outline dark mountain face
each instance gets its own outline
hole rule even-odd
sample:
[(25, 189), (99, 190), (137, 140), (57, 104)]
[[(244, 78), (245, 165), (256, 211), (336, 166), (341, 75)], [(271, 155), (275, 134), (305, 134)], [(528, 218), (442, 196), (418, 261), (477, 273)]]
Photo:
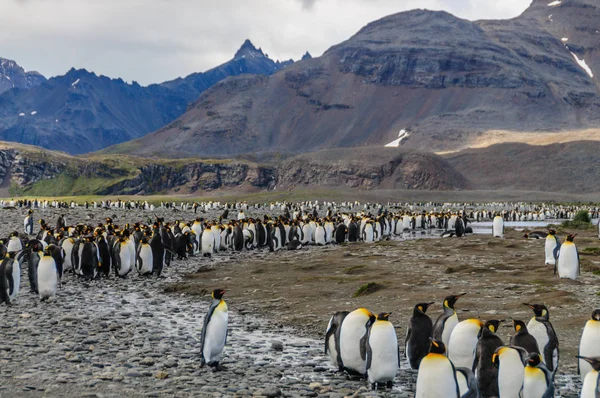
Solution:
[(230, 76), (238, 76), (242, 74), (269, 75), (274, 73), (278, 70), (293, 63), (292, 60), (281, 62), (272, 60), (259, 49), (252, 44), (250, 40), (246, 40), (241, 47), (236, 53), (233, 59), (217, 67), (202, 73), (194, 73), (184, 78), (180, 78), (160, 84), (161, 85), (175, 91), (182, 96), (189, 102), (197, 99), (200, 94), (218, 82)]
[[(25, 81), (0, 95), (0, 140), (13, 141), (77, 154), (100, 150), (106, 147), (141, 137), (166, 125), (185, 112), (189, 103), (197, 98), (200, 93), (226, 77), (244, 74), (271, 74), (294, 61), (282, 63), (272, 61), (260, 49), (256, 49), (250, 41), (246, 41), (232, 60), (212, 70), (161, 84), (143, 87), (135, 82), (129, 84), (120, 79), (112, 79), (82, 70), (71, 69), (66, 75), (54, 77), (47, 81), (40, 75), (23, 73), (22, 68), (13, 66), (9, 70), (21, 70), (20, 74), (10, 75), (8, 81)], [(0, 68), (0, 90), (4, 79)]]
[[(417, 10), (396, 14), (369, 24), (348, 40), (329, 49), (322, 57), (304, 60), (270, 76), (229, 78), (210, 88), (178, 119), (164, 128), (128, 145), (138, 154), (164, 153), (173, 156), (205, 155), (229, 155), (254, 151), (304, 152), (327, 148), (386, 144), (396, 139), (401, 128), (411, 131), (403, 146), (430, 151), (455, 150), (468, 146), (468, 138), (492, 129), (539, 132), (597, 126), (600, 106), (597, 83), (577, 62), (560, 37), (532, 14), (539, 5), (536, 1), (530, 10), (518, 18), (502, 21), (465, 21), (447, 13)], [(564, 0), (562, 5), (552, 10), (557, 15), (568, 9), (567, 2), (586, 8), (589, 1)], [(581, 24), (575, 30), (590, 29)]]
[(40, 84), (46, 80), (44, 76), (34, 71), (30, 71), (26, 72), (23, 68), (14, 61), (6, 59), (0, 57), (0, 93), (1, 93), (10, 89), (15, 88), (27, 89)]
[(66, 75), (53, 78), (42, 84), (27, 90), (10, 90), (0, 96), (0, 139), (35, 145), (75, 154), (88, 152), (101, 149), (109, 145), (137, 138), (169, 122), (185, 111), (187, 102), (168, 89), (157, 85), (142, 87), (136, 83), (128, 84), (120, 79), (112, 79), (82, 70), (71, 69)]

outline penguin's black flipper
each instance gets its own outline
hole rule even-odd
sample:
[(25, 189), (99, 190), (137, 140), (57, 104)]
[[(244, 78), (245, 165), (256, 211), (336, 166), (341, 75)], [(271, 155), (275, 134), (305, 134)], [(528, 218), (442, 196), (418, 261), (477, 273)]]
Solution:
[(372, 351), (371, 347), (369, 343), (370, 329), (368, 334), (367, 332), (367, 338), (365, 343), (366, 353), (366, 370), (369, 370), (371, 366), (372, 360)]
[(369, 333), (367, 332), (360, 340), (359, 344), (360, 346), (360, 354), (362, 359), (365, 360), (366, 360), (368, 340)]

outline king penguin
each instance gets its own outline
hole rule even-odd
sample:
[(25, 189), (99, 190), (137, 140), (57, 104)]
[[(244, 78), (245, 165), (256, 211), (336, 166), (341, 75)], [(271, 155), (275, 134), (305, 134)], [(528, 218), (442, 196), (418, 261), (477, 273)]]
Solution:
[(549, 313), (547, 308), (545, 305), (535, 304), (528, 304), (524, 303), (534, 311), (535, 316), (531, 319), (527, 325), (527, 328), (529, 332), (536, 340), (543, 361), (551, 372), (554, 373), (558, 370), (559, 354), (559, 342), (554, 329), (549, 319)]
[(448, 347), (448, 357), (456, 367), (464, 367), (469, 369), (473, 369), (475, 361), (476, 345), (477, 347), (479, 333), (484, 325), (479, 319), (468, 319), (458, 323), (452, 332)]
[(37, 285), (41, 301), (43, 301), (55, 296), (58, 283), (58, 274), (55, 262), (49, 247), (44, 250), (44, 255), (39, 262), (37, 272)]
[(218, 370), (222, 370), (225, 368), (219, 364), (224, 347), (226, 343), (228, 330), (228, 308), (226, 303), (222, 298), (225, 293), (223, 289), (215, 289), (212, 293), (212, 302), (204, 319), (201, 338), (201, 366), (207, 365)]
[(600, 309), (595, 309), (592, 314), (591, 319), (587, 321), (582, 334), (579, 346), (579, 372), (582, 382), (585, 380), (586, 374), (592, 370), (591, 363), (580, 357), (593, 358), (600, 357)]
[(369, 329), (375, 320), (375, 315), (365, 308), (359, 308), (349, 313), (344, 319), (341, 325), (340, 332), (340, 354), (345, 371), (352, 375), (364, 376), (366, 373), (366, 345)]
[(504, 220), (500, 215), (496, 215), (493, 220), (492, 233), (493, 237), (496, 237), (503, 238), (504, 234)]
[(20, 264), (9, 254), (7, 254), (0, 264), (0, 301), (10, 305), (16, 298), (20, 289)]
[(548, 234), (545, 240), (545, 265), (551, 265), (555, 266), (559, 251), (561, 246), (560, 241), (557, 237), (555, 229), (549, 229)]
[(559, 278), (566, 278), (575, 280), (580, 273), (580, 267), (579, 256), (577, 248), (573, 241), (576, 234), (574, 235), (568, 235), (565, 240), (564, 244), (561, 246), (555, 268), (555, 274), (558, 273)]
[(586, 375), (584, 379), (580, 397), (583, 398), (598, 398), (600, 395), (600, 357), (590, 358), (588, 357), (578, 356), (579, 360), (585, 362), (590, 365), (591, 369)]
[(148, 241), (148, 237), (144, 236), (141, 240), (140, 245), (138, 248), (136, 258), (136, 269), (139, 275), (147, 275), (152, 274), (154, 261), (152, 249)]
[(546, 367), (542, 361), (541, 355), (537, 353), (530, 353), (525, 362), (523, 389), (523, 398), (554, 398), (554, 386), (552, 373)]
[(389, 313), (379, 313), (375, 321), (369, 330), (367, 341), (367, 362), (366, 366), (368, 379), (374, 389), (384, 382), (388, 388), (392, 387), (393, 380), (398, 372), (400, 362), (399, 359), (399, 349), (397, 336), (393, 325), (389, 320)]
[(514, 347), (519, 347), (524, 349), (528, 354), (534, 352), (540, 353), (540, 350), (537, 344), (535, 337), (529, 333), (527, 327), (523, 321), (513, 319), (513, 325), (515, 333), (510, 340), (510, 345)]
[(504, 345), (501, 338), (496, 334), (499, 326), (502, 321), (498, 320), (488, 320), (480, 332), (476, 348), (475, 363), (475, 374), (480, 395), (484, 398), (498, 396), (497, 369), (493, 364), (493, 355), (498, 348)]
[(405, 341), (405, 352), (410, 368), (414, 370), (418, 369), (422, 359), (429, 353), (431, 345), (431, 341), (433, 330), (433, 324), (431, 319), (426, 313), (427, 309), (434, 303), (432, 302), (428, 303), (418, 303), (414, 308), (412, 317), (410, 318), (409, 325)]
[(498, 387), (498, 398), (520, 398), (523, 387), (524, 375), (524, 362), (527, 356), (526, 351), (518, 347), (508, 347), (504, 346), (497, 349), (492, 358), (493, 364), (497, 367), (498, 371), (497, 383)]
[(433, 340), (431, 346), (431, 351), (421, 362), (418, 373), (417, 380), (415, 398), (429, 398), (434, 397), (457, 398), (460, 396), (459, 388), (453, 363), (445, 356), (445, 346), (443, 342)]
[(350, 313), (347, 311), (339, 311), (332, 316), (327, 327), (325, 339), (325, 348), (324, 353), (325, 355), (329, 354), (332, 364), (337, 367), (339, 371), (343, 371), (343, 363), (341, 359), (339, 343), (340, 328), (344, 318)]
[(433, 333), (432, 335), (434, 340), (442, 341), (446, 347), (449, 342), (451, 334), (454, 328), (458, 323), (458, 317), (454, 305), (459, 298), (466, 294), (465, 292), (461, 294), (452, 296), (448, 296), (444, 299), (443, 306), (443, 313), (437, 319), (433, 327)]
[(33, 217), (33, 210), (30, 209), (27, 216), (25, 217), (24, 222), (24, 230), (27, 235), (33, 235), (33, 224), (34, 226)]

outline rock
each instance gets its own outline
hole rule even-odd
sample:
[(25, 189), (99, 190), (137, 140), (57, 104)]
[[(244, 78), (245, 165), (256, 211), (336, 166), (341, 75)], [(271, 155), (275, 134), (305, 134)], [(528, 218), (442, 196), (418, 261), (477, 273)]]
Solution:
[(276, 351), (283, 351), (283, 343), (280, 341), (273, 341), (271, 344), (271, 348)]
[(164, 371), (160, 371), (156, 373), (155, 376), (158, 379), (165, 379), (169, 377), (169, 373), (168, 373)]
[(275, 387), (266, 387), (268, 388), (264, 388), (260, 393), (260, 395), (262, 395), (268, 398), (278, 397), (281, 396), (282, 393), (280, 389)]

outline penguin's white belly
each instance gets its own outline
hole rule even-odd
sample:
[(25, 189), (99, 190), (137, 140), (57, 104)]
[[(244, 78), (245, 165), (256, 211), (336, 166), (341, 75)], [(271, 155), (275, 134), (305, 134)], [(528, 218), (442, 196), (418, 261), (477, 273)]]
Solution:
[(327, 342), (328, 347), (328, 351), (332, 364), (337, 367), (338, 366), (337, 359), (337, 355), (338, 355), (335, 343), (335, 334), (332, 334), (329, 338)]
[(374, 240), (374, 231), (372, 225), (368, 224), (367, 224), (364, 229), (363, 236), (363, 240), (366, 242), (373, 242)]
[(557, 270), (560, 278), (567, 278), (575, 280), (577, 278), (579, 271), (579, 262), (576, 248), (574, 244), (566, 243), (562, 245), (558, 259)]
[(458, 387), (459, 389), (459, 393), (461, 397), (469, 391), (468, 383), (466, 378), (464, 374), (462, 372), (456, 371), (455, 373)]
[(361, 357), (360, 352), (360, 341), (367, 332), (365, 325), (367, 320), (361, 317), (353, 317), (352, 315), (348, 315), (344, 320), (341, 326), (340, 337), (340, 351), (341, 357), (344, 367), (355, 371), (361, 374), (366, 373), (366, 360)]
[(22, 246), (21, 242), (18, 238), (12, 237), (9, 240), (7, 247), (7, 251), (10, 252), (17, 252), (22, 250)]
[(213, 249), (216, 253), (220, 247), (221, 243), (221, 236), (217, 227), (212, 229), (214, 241)]
[(72, 255), (73, 243), (68, 239), (63, 242), (62, 247), (65, 252), (65, 257), (63, 261), (63, 272), (72, 269), (73, 267), (71, 255)]
[(542, 359), (545, 363), (544, 348), (547, 346), (549, 342), (549, 338), (547, 332), (546, 326), (542, 323), (539, 322), (534, 318), (528, 323), (527, 328), (530, 334), (535, 338), (537, 343), (542, 355)]
[(556, 242), (555, 238), (551, 238), (547, 237), (545, 243), (545, 264), (550, 265), (555, 265), (554, 250), (556, 247)]
[(420, 365), (417, 380), (416, 393), (415, 398), (458, 398), (458, 392), (456, 378), (451, 362), (447, 358), (440, 354), (430, 354), (422, 360)]
[(528, 367), (525, 370), (525, 375), (523, 387), (523, 398), (542, 398), (547, 389), (546, 379), (544, 374), (541, 370), (536, 368), (532, 369)]
[(599, 383), (598, 379), (599, 375), (597, 371), (589, 371), (585, 377), (582, 388), (580, 398), (594, 398), (598, 397), (599, 393), (598, 389)]
[(498, 370), (498, 376), (499, 398), (519, 398), (523, 384), (524, 376), (524, 368), (520, 354), (516, 349), (510, 349), (508, 352), (504, 353)]
[(130, 271), (131, 267), (131, 262), (130, 249), (128, 245), (124, 244), (121, 245), (121, 250), (119, 255), (121, 264), (119, 271), (118, 269), (119, 276), (123, 276), (125, 275)]
[(503, 228), (504, 224), (503, 219), (499, 218), (494, 218), (493, 223), (493, 236), (496, 237), (503, 237)]
[(472, 370), (475, 357), (475, 351), (477, 344), (477, 333), (473, 333), (470, 329), (468, 330), (460, 324), (453, 330), (448, 347), (448, 357), (456, 367), (464, 367)]
[(453, 330), (459, 322), (458, 318), (456, 313), (449, 317), (444, 324), (444, 327), (442, 335), (442, 342), (448, 347), (451, 335)]
[[(600, 357), (600, 321), (590, 320), (586, 323), (581, 339), (579, 349), (579, 355), (590, 358), (596, 357)], [(592, 369), (591, 365), (586, 361), (579, 359), (579, 368), (581, 380), (585, 380), (587, 373), (593, 370)]]
[(370, 367), (367, 371), (370, 383), (381, 383), (393, 380), (397, 373), (399, 368), (398, 357), (398, 343), (395, 331), (391, 324), (381, 326), (375, 323), (371, 329), (369, 340), (369, 344), (371, 348), (371, 360)]
[(130, 262), (131, 266), (135, 266), (136, 262), (136, 249), (135, 244), (132, 238), (131, 238), (127, 240), (127, 246), (129, 247), (130, 257)]
[(315, 243), (318, 245), (324, 245), (326, 244), (325, 237), (325, 231), (323, 227), (319, 226), (320, 227), (317, 227), (315, 234)]
[(44, 256), (39, 262), (37, 274), (38, 290), (41, 299), (52, 297), (56, 294), (57, 286), (57, 272), (55, 263), (52, 257)]
[(143, 275), (152, 273), (153, 269), (153, 256), (151, 248), (149, 244), (143, 244), (140, 250), (137, 269), (140, 274)]
[(201, 242), (202, 240), (202, 254), (209, 254), (213, 252), (214, 242), (214, 236), (212, 231), (206, 230), (205, 230), (202, 235)]
[(226, 342), (228, 323), (228, 312), (215, 309), (206, 330), (203, 351), (203, 355), (207, 363), (219, 361)]
[(17, 260), (16, 259), (13, 263), (12, 269), (13, 289), (12, 293), (8, 292), (10, 293), (10, 298), (11, 302), (16, 298), (18, 294), (20, 289), (21, 271), (20, 266)]

